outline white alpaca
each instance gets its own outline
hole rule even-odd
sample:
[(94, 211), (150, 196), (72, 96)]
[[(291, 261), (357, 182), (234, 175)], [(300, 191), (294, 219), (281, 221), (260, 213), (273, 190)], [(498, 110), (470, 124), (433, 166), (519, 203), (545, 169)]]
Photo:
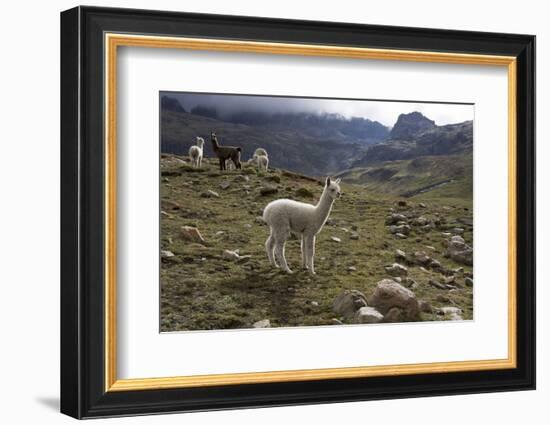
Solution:
[(202, 163), (203, 155), (203, 153), (204, 139), (200, 137), (196, 137), (196, 145), (191, 146), (189, 150), (189, 155), (191, 162), (192, 166), (196, 168), (200, 168)]
[(285, 244), (291, 232), (301, 237), (302, 266), (309, 269), (310, 274), (315, 274), (314, 267), (315, 244), (316, 236), (321, 230), (330, 214), (334, 200), (341, 196), (340, 179), (333, 181), (327, 177), (324, 189), (317, 205), (313, 205), (286, 199), (281, 199), (270, 202), (263, 211), (263, 220), (270, 226), (270, 235), (265, 244), (268, 258), (271, 264), (278, 267), (276, 260), (278, 260), (282, 268), (288, 273), (292, 273), (288, 266), (285, 256)]
[(266, 156), (267, 158), (268, 154), (267, 151), (263, 148), (257, 148), (254, 153), (253, 157), (256, 156)]
[(255, 159), (256, 163), (257, 166), (259, 170), (267, 171), (268, 169), (269, 160), (267, 155), (257, 155), (259, 156), (254, 156), (253, 159)]
[(269, 160), (267, 152), (264, 148), (257, 148), (254, 153), (252, 158), (247, 162), (250, 163), (255, 163), (259, 170), (263, 170), (266, 171), (268, 170)]

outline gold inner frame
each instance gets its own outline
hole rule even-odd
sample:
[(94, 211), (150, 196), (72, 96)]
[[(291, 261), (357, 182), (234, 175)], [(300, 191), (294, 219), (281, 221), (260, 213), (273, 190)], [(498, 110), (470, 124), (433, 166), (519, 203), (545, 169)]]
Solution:
[[(207, 39), (168, 37), (106, 33), (105, 38), (105, 185), (105, 335), (105, 391), (122, 391), (278, 382), (364, 377), (491, 370), (515, 368), (517, 364), (516, 351), (516, 284), (517, 229), (516, 223), (516, 57), (501, 56), (349, 47)], [(289, 55), (316, 56), (400, 61), (502, 66), (507, 68), (508, 76), (508, 355), (505, 359), (352, 367), (259, 372), (128, 379), (118, 379), (116, 369), (117, 356), (116, 291), (116, 207), (116, 182), (117, 64), (117, 49), (121, 46), (200, 50)]]

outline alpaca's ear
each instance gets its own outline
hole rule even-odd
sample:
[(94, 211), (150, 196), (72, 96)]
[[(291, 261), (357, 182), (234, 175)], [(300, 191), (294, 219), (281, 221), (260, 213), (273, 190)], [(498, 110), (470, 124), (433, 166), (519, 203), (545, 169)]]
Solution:
[(326, 185), (327, 187), (331, 184), (331, 180), (329, 175), (326, 180)]

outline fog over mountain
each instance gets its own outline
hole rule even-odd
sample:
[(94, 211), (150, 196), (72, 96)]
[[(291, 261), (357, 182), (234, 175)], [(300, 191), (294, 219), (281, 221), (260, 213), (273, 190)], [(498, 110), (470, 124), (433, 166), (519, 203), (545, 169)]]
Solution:
[(372, 100), (355, 100), (291, 97), (193, 93), (171, 92), (162, 92), (163, 95), (177, 100), (183, 108), (189, 111), (199, 106), (204, 109), (216, 110), (218, 119), (225, 119), (238, 113), (247, 112), (253, 112), (271, 115), (301, 113), (319, 115), (338, 115), (345, 119), (360, 118), (376, 121), (391, 129), (400, 114), (406, 114), (412, 112), (419, 112), (433, 120), (436, 125), (442, 125), (458, 123), (473, 119), (473, 104), (452, 104)]

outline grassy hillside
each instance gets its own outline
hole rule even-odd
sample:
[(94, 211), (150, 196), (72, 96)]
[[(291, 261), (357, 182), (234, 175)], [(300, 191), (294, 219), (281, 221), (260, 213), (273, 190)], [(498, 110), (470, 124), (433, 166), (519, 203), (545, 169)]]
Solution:
[[(443, 256), (443, 243), (453, 227), (465, 228), (463, 236), (468, 244), (472, 243), (471, 198), (451, 200), (443, 196), (452, 186), (442, 186), (433, 198), (421, 205), (417, 198), (429, 199), (426, 193), (405, 200), (392, 194), (396, 189), (395, 183), (377, 184), (360, 176), (371, 169), (354, 170), (342, 184), (343, 196), (335, 202), (329, 221), (318, 236), (315, 259), (317, 275), (311, 276), (299, 268), (300, 256), (299, 240), (293, 239), (287, 244), (286, 257), (295, 274), (289, 275), (270, 266), (265, 255), (264, 245), (269, 229), (260, 219), (263, 209), (271, 200), (284, 197), (314, 204), (322, 192), (322, 184), (313, 179), (279, 169), (262, 173), (247, 165), (241, 170), (220, 173), (217, 169), (217, 160), (206, 158), (202, 169), (196, 170), (187, 166), (185, 157), (164, 154), (161, 160), (161, 250), (168, 251), (174, 256), (163, 256), (161, 271), (161, 331), (249, 328), (257, 321), (269, 319), (273, 327), (288, 326), (331, 325), (341, 320), (332, 310), (332, 301), (344, 289), (356, 289), (370, 297), (378, 281), (388, 276), (384, 266), (394, 263), (396, 248), (408, 253), (424, 251), (431, 257), (440, 261), (445, 271), (463, 267), (467, 274), (473, 270)], [(472, 288), (465, 285), (463, 276), (458, 272), (454, 289), (438, 289), (427, 283), (432, 279), (442, 282), (445, 277), (442, 273), (407, 264), (410, 288), (418, 298), (429, 302), (433, 307), (456, 306), (462, 308), (464, 319), (471, 319), (473, 312)], [(423, 229), (413, 226), (407, 239), (398, 239), (389, 232), (385, 219), (391, 211), (404, 214), (412, 221), (421, 216), (438, 224), (432, 228)], [(206, 241), (202, 243), (192, 243), (181, 238), (181, 226), (197, 227)], [(395, 179), (407, 182), (407, 168), (415, 166), (410, 160), (384, 165), (396, 168)], [(445, 164), (435, 163), (420, 169), (447, 176), (443, 171)], [(240, 260), (224, 259), (224, 250), (239, 250)], [(422, 320), (443, 320), (447, 318), (434, 313), (422, 313)], [(270, 187), (275, 193), (262, 195), (261, 190)], [(352, 232), (358, 233), (358, 239), (351, 238)]]
[(391, 194), (419, 200), (442, 200), (462, 199), (470, 203), (473, 195), (473, 163), (472, 154), (467, 154), (440, 156), (425, 156), (407, 160), (391, 161), (373, 164), (367, 167), (354, 168), (337, 174), (349, 183), (361, 185), (369, 191)]

